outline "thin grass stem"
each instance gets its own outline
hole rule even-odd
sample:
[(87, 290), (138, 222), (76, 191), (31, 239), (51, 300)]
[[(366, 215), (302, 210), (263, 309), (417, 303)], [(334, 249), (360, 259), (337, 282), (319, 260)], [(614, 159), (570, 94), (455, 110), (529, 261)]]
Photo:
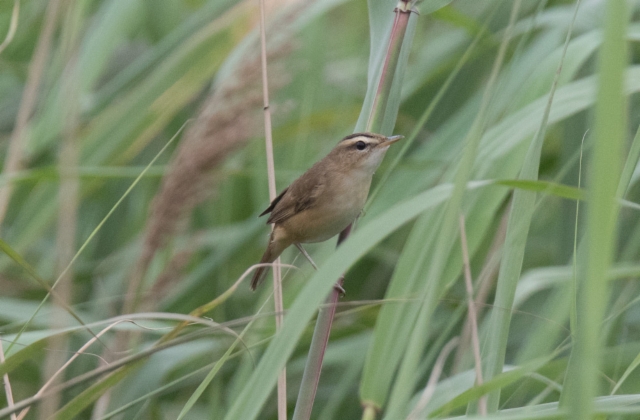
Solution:
[(459, 340), (456, 336), (443, 347), (431, 371), (427, 384), (419, 398), (418, 402), (407, 418), (407, 420), (417, 420), (427, 406), (435, 391), (436, 386), (444, 368), (444, 364), (451, 351), (458, 345)]
[(18, 23), (20, 12), (20, 0), (14, 0), (14, 8), (13, 6), (9, 29), (5, 38), (0, 45), (0, 55), (12, 41), (14, 37), (18, 27)]
[[(261, 59), (263, 94), (265, 138), (269, 192), (270, 202), (276, 198), (277, 194), (275, 178), (275, 168), (273, 150), (272, 127), (271, 115), (269, 97), (268, 74), (267, 69), (267, 56), (265, 18), (265, 7), (264, 0), (260, 0), (260, 29)], [(273, 282), (276, 330), (281, 328), (283, 321), (283, 314), (284, 310), (282, 292), (282, 278), (280, 268), (280, 258), (277, 258), (273, 267)], [(286, 379), (286, 367), (284, 367), (278, 379), (277, 388), (277, 394), (278, 420), (287, 420)]]
[[(7, 408), (12, 408), (14, 404), (13, 395), (12, 389), (9, 377), (6, 372), (3, 376), (3, 381), (7, 403)], [(4, 351), (2, 343), (2, 340), (0, 340), (0, 363), (5, 363), (5, 358)], [(11, 420), (17, 420), (15, 413), (11, 413)]]
[[(474, 299), (473, 286), (469, 257), (467, 238), (464, 215), (460, 214), (459, 222), (463, 260), (465, 285), (467, 294), (468, 318), (470, 323), (471, 341), (474, 359), (474, 363), (476, 375), (476, 385), (483, 385), (482, 366), (478, 333), (477, 310)], [(478, 401), (480, 415), (486, 416), (487, 412), (487, 405), (486, 396), (482, 396)]]

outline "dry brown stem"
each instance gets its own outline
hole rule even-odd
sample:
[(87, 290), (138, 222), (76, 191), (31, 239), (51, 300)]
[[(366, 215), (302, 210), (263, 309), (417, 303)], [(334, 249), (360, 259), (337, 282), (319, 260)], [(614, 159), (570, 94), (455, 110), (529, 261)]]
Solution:
[[(463, 258), (465, 284), (467, 293), (468, 319), (471, 331), (471, 341), (475, 365), (476, 379), (476, 385), (482, 385), (484, 381), (483, 382), (480, 348), (478, 333), (477, 310), (473, 296), (473, 284), (470, 263), (464, 215), (461, 213), (459, 219), (462, 252)], [(487, 412), (487, 405), (486, 396), (484, 395), (478, 400), (479, 411), (482, 416), (486, 416)]]
[[(8, 407), (12, 407), (14, 404), (12, 388), (8, 374), (5, 373), (3, 376), (3, 381), (5, 393), (6, 398)], [(0, 363), (4, 363), (5, 359), (4, 350), (2, 344), (2, 340), (0, 340)], [(11, 415), (11, 420), (16, 420), (16, 416), (15, 413)]]
[[(498, 228), (486, 257), (485, 262), (476, 282), (476, 287), (477, 291), (474, 303), (476, 310), (476, 315), (478, 320), (480, 319), (488, 297), (495, 284), (499, 268), (501, 251), (505, 240), (508, 217), (509, 212), (508, 207), (501, 220)], [(470, 320), (467, 318), (463, 327), (460, 342), (454, 359), (453, 372), (459, 372), (463, 363), (463, 359), (469, 348), (472, 333)]]
[[(45, 70), (51, 47), (53, 36), (57, 23), (61, 4), (61, 0), (51, 0), (47, 7), (44, 23), (33, 57), (29, 65), (27, 81), (25, 86), (13, 131), (10, 138), (7, 154), (4, 164), (3, 175), (9, 175), (19, 171), (22, 166), (23, 148), (28, 122), (36, 105), (41, 80)], [(11, 196), (13, 187), (10, 183), (0, 188), (0, 224), (3, 222)]]

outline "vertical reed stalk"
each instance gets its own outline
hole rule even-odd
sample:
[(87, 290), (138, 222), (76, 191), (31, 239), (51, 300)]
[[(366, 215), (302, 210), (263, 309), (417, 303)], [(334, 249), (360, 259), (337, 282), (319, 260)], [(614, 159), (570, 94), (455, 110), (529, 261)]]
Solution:
[[(294, 413), (293, 420), (306, 420), (310, 418), (321, 372), (323, 359), (330, 334), (332, 324), (344, 279), (344, 275), (337, 280), (337, 285), (326, 300), (326, 305), (319, 310), (310, 348), (305, 367)], [(389, 42), (372, 107), (367, 122), (366, 131), (379, 132), (381, 128), (398, 63), (402, 46), (407, 28), (414, 1), (406, 0), (400, 0), (395, 10), (395, 17), (390, 36)], [(338, 240), (338, 246), (350, 235), (352, 228), (351, 224), (340, 233)], [(375, 418), (375, 413), (365, 408), (365, 412), (370, 418)]]
[[(265, 21), (265, 9), (264, 0), (260, 0), (260, 27), (261, 49), (261, 58), (263, 93), (265, 136), (266, 155), (267, 159), (268, 182), (270, 202), (276, 198), (277, 194), (275, 179), (275, 169), (273, 151), (272, 130), (271, 115), (269, 103), (269, 94), (267, 64), (266, 38)], [(276, 330), (280, 330), (283, 320), (283, 305), (281, 281), (281, 277), (280, 258), (277, 258), (273, 267), (273, 281), (275, 314)], [(278, 420), (287, 420), (286, 379), (286, 368), (283, 368), (279, 376), (277, 385), (278, 405)]]

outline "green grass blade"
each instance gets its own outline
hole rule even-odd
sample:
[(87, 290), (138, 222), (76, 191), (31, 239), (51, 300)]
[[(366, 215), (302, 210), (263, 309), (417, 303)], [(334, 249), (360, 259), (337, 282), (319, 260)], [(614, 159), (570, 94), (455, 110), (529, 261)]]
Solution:
[(579, 188), (560, 184), (554, 182), (526, 179), (519, 179), (517, 180), (496, 180), (494, 184), (510, 187), (519, 190), (533, 192), (539, 192), (571, 200), (583, 200), (587, 199), (585, 191)]
[[(502, 257), (494, 302), (495, 307), (500, 308), (492, 311), (489, 323), (489, 328), (482, 354), (483, 371), (485, 380), (489, 380), (502, 372), (506, 351), (509, 329), (511, 322), (511, 314), (510, 310), (513, 306), (516, 288), (521, 272), (527, 238), (535, 206), (536, 194), (522, 190), (517, 190), (514, 194), (508, 222), (504, 250)], [(539, 127), (527, 153), (519, 179), (527, 181), (536, 180), (538, 176), (540, 157), (550, 113), (565, 53), (569, 44), (579, 3), (575, 7), (575, 13), (566, 37), (563, 54), (556, 73)], [(489, 394), (487, 401), (487, 412), (496, 412), (498, 408), (500, 399), (500, 390), (496, 390)], [(475, 409), (470, 406), (471, 412)]]
[(16, 352), (10, 356), (6, 358), (4, 362), (0, 364), (0, 376), (7, 374), (15, 369), (26, 361), (32, 358), (45, 348), (48, 341), (46, 338), (32, 343)]
[[(115, 211), (145, 175), (148, 170), (154, 165), (157, 160), (167, 149), (170, 145), (178, 136), (186, 124), (186, 122), (154, 157), (128, 188), (120, 198), (113, 206), (91, 233), (81, 246), (68, 264), (63, 270), (51, 287), (49, 288), (47, 284), (42, 280), (41, 281), (50, 294), (55, 287), (75, 262), (91, 241), (96, 235)], [(24, 267), (29, 267), (17, 253), (13, 252), (10, 248), (3, 247), (4, 241), (0, 241), (0, 248), (4, 251), (11, 250), (10, 257)], [(37, 314), (42, 305), (48, 298), (49, 294), (47, 294), (36, 311), (31, 316), (29, 320), (25, 323), (17, 337), (16, 342), (18, 340), (21, 333), (26, 330), (32, 320)], [(72, 312), (69, 313), (83, 325), (86, 325)], [(38, 274), (32, 269), (27, 269), (32, 276)], [(22, 261), (25, 265), (19, 262)]]
[(494, 61), (491, 73), (482, 97), (482, 101), (477, 114), (464, 142), (464, 150), (454, 177), (454, 189), (439, 222), (439, 229), (433, 253), (430, 259), (427, 273), (423, 281), (427, 283), (426, 293), (422, 297), (420, 310), (416, 319), (408, 322), (415, 322), (406, 348), (390, 398), (387, 418), (397, 418), (403, 415), (418, 379), (415, 372), (428, 341), (431, 319), (438, 301), (447, 285), (442, 281), (449, 255), (457, 237), (457, 225), (468, 181), (471, 177), (477, 155), (477, 150), (486, 127), (490, 102), (498, 76), (502, 67), (513, 27), (519, 12), (520, 1), (515, 1), (512, 7), (509, 21), (504, 37)]
[(224, 419), (230, 420), (249, 420), (255, 418), (275, 385), (279, 372), (286, 362), (309, 322), (322, 302), (333, 286), (336, 279), (376, 244), (392, 232), (424, 211), (439, 205), (451, 195), (451, 186), (445, 185), (430, 190), (392, 208), (366, 225), (361, 227), (342, 244), (339, 252), (335, 252), (320, 268), (320, 269), (306, 284), (287, 313), (284, 324), (267, 349), (250, 379), (234, 402)]
[(629, 186), (634, 172), (640, 158), (640, 126), (639, 126), (633, 139), (619, 181), (617, 192), (617, 197), (623, 198)]
[[(258, 318), (259, 317), (254, 317), (245, 327), (243, 330), (225, 352), (222, 356), (214, 365), (204, 379), (191, 396), (179, 414), (177, 420), (182, 420), (193, 407), (197, 401), (202, 395), (211, 382), (226, 362), (231, 356), (233, 352), (244, 336), (247, 333)], [(267, 299), (259, 312), (261, 312), (266, 306), (269, 300)]]
[[(45, 302), (51, 293), (55, 298), (58, 294), (52, 289), (55, 287), (55, 283), (51, 286), (43, 279), (39, 275), (35, 269), (17, 252), (8, 244), (0, 238), (0, 250), (7, 255), (19, 265), (41, 286), (48, 292), (44, 299), (41, 302), (37, 309), (32, 315), (29, 321), (26, 322), (17, 336), (16, 341), (18, 340), (20, 336), (26, 329), (30, 322)], [(56, 299), (56, 303), (58, 304), (83, 326), (87, 328), (88, 332), (95, 336), (73, 309), (62, 299)], [(10, 352), (14, 343), (13, 341), (7, 348), (5, 352)]]
[(481, 385), (477, 385), (472, 388), (453, 398), (445, 404), (428, 413), (430, 417), (438, 417), (446, 415), (455, 409), (471, 403), (475, 401), (482, 396), (492, 391), (498, 390), (527, 376), (541, 368), (552, 360), (555, 355), (554, 353), (540, 360), (533, 361), (523, 366), (507, 371), (495, 376)]
[(612, 261), (615, 247), (616, 225), (618, 205), (615, 199), (620, 178), (622, 149), (626, 130), (626, 108), (623, 83), (626, 64), (626, 2), (621, 0), (611, 0), (606, 3), (604, 23), (604, 39), (599, 55), (599, 86), (595, 112), (594, 145), (592, 150), (590, 167), (588, 171), (589, 201), (587, 212), (587, 231), (586, 260), (579, 255), (579, 272), (584, 273), (577, 298), (578, 315), (575, 345), (572, 352), (565, 382), (564, 401), (569, 405), (572, 419), (587, 419), (592, 417), (594, 408), (593, 401), (598, 391), (598, 369), (603, 346), (600, 328), (609, 294), (609, 289), (605, 280)]
[(56, 420), (61, 420), (72, 419), (94, 402), (109, 389), (121, 381), (145, 362), (143, 360), (123, 367), (111, 373), (105, 378), (101, 380), (94, 385), (89, 387), (83, 391), (68, 403), (54, 415)]

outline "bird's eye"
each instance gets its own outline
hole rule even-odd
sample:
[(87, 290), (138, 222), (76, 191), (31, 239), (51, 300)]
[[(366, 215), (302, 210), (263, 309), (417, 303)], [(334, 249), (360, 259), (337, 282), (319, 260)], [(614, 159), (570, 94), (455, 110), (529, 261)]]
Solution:
[(356, 148), (359, 150), (364, 150), (367, 146), (367, 144), (366, 143), (362, 141), (359, 141), (355, 143)]

